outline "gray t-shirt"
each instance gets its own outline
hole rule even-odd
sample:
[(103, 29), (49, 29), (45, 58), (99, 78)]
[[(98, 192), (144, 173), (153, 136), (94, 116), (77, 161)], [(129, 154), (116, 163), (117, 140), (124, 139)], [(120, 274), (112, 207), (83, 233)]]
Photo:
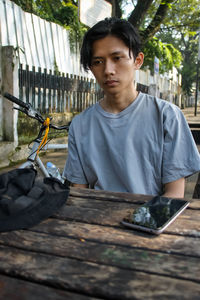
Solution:
[(90, 188), (114, 191), (156, 195), (162, 194), (163, 190), (163, 184), (174, 181), (180, 178), (188, 176), (200, 170), (200, 156), (187, 123), (180, 109), (176, 106), (168, 102), (146, 94), (140, 93), (136, 99), (125, 109), (117, 114), (108, 113), (97, 103), (75, 117), (71, 123), (68, 140), (69, 142), (69, 152), (63, 175), (71, 182), (81, 184), (89, 184)]

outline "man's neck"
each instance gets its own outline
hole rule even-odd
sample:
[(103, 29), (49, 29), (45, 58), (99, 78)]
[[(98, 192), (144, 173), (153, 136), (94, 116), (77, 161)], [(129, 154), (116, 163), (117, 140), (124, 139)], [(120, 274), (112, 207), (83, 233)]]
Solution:
[(100, 104), (103, 109), (108, 112), (116, 114), (122, 111), (126, 108), (137, 98), (138, 94), (138, 93), (135, 89), (130, 93), (126, 93), (123, 95), (122, 93), (110, 94), (106, 94), (102, 100), (101, 100)]

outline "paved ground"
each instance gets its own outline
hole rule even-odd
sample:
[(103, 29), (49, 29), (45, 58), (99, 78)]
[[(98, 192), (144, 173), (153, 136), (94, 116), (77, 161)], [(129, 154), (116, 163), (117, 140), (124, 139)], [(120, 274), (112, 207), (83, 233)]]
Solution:
[[(60, 151), (50, 151), (44, 155), (41, 156), (41, 158), (42, 162), (46, 165), (47, 162), (50, 161), (56, 165), (60, 170), (62, 172), (64, 168), (65, 163), (66, 161), (67, 153), (68, 152), (59, 150)], [(0, 174), (8, 171), (18, 167), (22, 164), (21, 163), (17, 163), (17, 164), (12, 166), (1, 169), (0, 170)]]
[(200, 123), (200, 106), (197, 107), (197, 113), (195, 117), (194, 114), (195, 109), (194, 107), (190, 107), (188, 108), (182, 109), (182, 113), (183, 112), (185, 116), (187, 121), (190, 122), (196, 123)]

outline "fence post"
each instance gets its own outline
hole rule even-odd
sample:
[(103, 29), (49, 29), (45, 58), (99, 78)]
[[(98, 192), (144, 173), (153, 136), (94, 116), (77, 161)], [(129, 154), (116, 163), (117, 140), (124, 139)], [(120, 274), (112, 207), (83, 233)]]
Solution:
[[(2, 130), (3, 126), (3, 107), (2, 103), (3, 99), (2, 100), (2, 95), (0, 95), (1, 96), (0, 99), (0, 141), (2, 141), (3, 137), (3, 128)], [(1, 34), (1, 21), (0, 24), (0, 91), (2, 91), (2, 62), (1, 57), (2, 53), (2, 49)]]
[[(7, 92), (14, 95), (14, 96), (19, 97), (18, 73), (18, 60), (14, 49), (13, 46), (5, 46), (3, 47), (2, 48), (2, 93)], [(3, 99), (3, 139), (6, 141), (14, 142), (14, 143), (15, 148), (18, 144), (17, 123), (18, 116), (18, 112), (17, 110), (13, 110), (13, 103), (8, 100)]]

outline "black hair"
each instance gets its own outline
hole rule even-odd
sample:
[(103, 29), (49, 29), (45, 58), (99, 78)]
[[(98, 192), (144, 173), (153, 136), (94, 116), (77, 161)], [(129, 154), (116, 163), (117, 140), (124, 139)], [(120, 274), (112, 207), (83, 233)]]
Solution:
[(107, 18), (101, 21), (100, 21), (87, 31), (84, 37), (81, 49), (81, 63), (86, 71), (88, 71), (91, 65), (92, 53), (92, 47), (94, 42), (107, 36), (110, 35), (114, 36), (122, 40), (129, 49), (129, 54), (133, 53), (134, 59), (138, 56), (141, 46), (141, 42), (139, 34), (136, 29), (131, 23), (125, 20), (116, 18), (115, 16), (111, 18)]

